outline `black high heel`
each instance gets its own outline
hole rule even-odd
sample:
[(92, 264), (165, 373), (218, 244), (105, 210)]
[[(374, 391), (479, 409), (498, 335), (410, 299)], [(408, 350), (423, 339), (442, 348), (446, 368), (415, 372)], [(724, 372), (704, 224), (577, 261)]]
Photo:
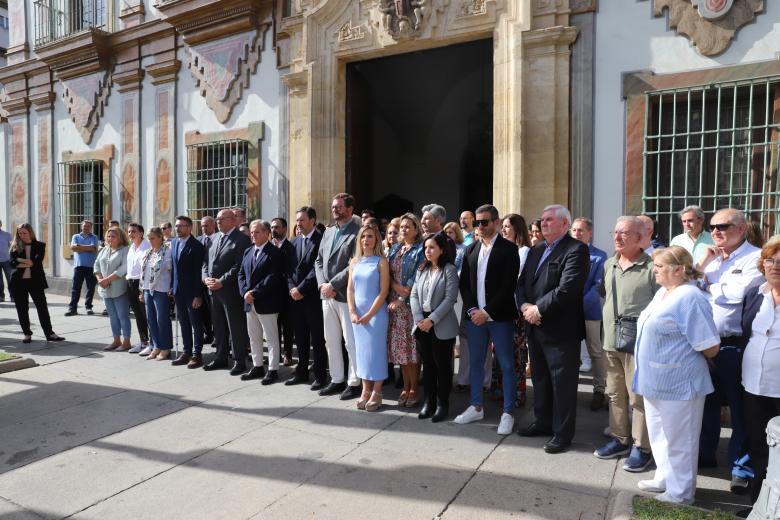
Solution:
[(66, 338), (56, 335), (58, 334), (52, 334), (46, 337), (46, 341), (51, 342), (57, 342), (62, 341)]
[(22, 343), (28, 344), (31, 343), (32, 339), (31, 336), (25, 335), (24, 340), (23, 338)]

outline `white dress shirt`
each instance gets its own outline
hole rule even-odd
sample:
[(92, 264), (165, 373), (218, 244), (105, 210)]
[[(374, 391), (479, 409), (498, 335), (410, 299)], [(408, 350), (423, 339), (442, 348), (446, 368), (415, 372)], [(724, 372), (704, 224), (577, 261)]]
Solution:
[(762, 279), (762, 275), (758, 268), (757, 262), (760, 255), (760, 249), (745, 241), (725, 259), (720, 255), (707, 265), (704, 271), (707, 289), (710, 294), (714, 320), (721, 337), (742, 336), (742, 312), (744, 295), (748, 288), (755, 286)]
[(484, 310), (486, 303), (486, 299), (485, 282), (490, 255), (494, 244), (498, 237), (498, 233), (495, 233), (487, 246), (483, 241), (480, 245), (480, 248), (477, 267), (477, 281), (476, 286), (478, 307)]
[(127, 260), (127, 272), (126, 279), (131, 280), (140, 280), (142, 273), (142, 261), (144, 256), (144, 252), (151, 247), (149, 242), (145, 239), (143, 239), (137, 248), (132, 241), (128, 247)]
[(753, 322), (750, 341), (745, 349), (742, 362), (742, 383), (745, 390), (754, 395), (776, 398), (780, 397), (780, 345), (780, 306), (775, 306), (772, 294), (772, 288), (767, 282), (760, 287), (760, 292), (763, 296), (763, 300)]

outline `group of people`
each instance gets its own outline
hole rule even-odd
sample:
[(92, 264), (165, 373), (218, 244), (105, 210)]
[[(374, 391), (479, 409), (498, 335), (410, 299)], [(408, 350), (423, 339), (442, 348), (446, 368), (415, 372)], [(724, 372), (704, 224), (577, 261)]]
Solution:
[[(687, 503), (693, 500), (698, 465), (715, 465), (722, 403), (730, 407), (733, 433), (728, 447), (733, 492), (758, 494), (766, 471), (767, 453), (763, 432), (770, 417), (780, 412), (780, 329), (774, 324), (780, 298), (780, 236), (760, 248), (747, 242), (748, 222), (742, 212), (729, 208), (714, 213), (707, 233), (703, 211), (694, 205), (679, 212), (684, 232), (667, 247), (653, 246), (654, 223), (649, 216), (621, 216), (614, 225), (612, 257), (592, 245), (593, 221), (573, 218), (563, 205), (550, 205), (530, 225), (518, 214), (500, 215), (489, 203), (461, 214), (458, 222), (447, 222), (446, 210), (436, 203), (423, 206), (421, 217), (409, 212), (382, 225), (368, 209), (358, 217), (353, 196), (341, 192), (331, 200), (332, 225), (322, 230), (312, 206), (297, 210), (294, 236), (288, 238), (285, 219), (246, 221), (240, 210), (227, 208), (200, 220), (201, 235), (195, 238), (190, 217), (178, 216), (168, 239), (162, 226), (145, 231), (139, 223), (108, 227), (102, 248), (86, 220), (71, 242), (74, 255), (74, 296), (68, 314), (75, 314), (82, 281), (93, 277), (109, 314), (114, 340), (105, 350), (138, 352), (150, 359), (169, 360), (172, 347), (172, 307), (181, 328), (183, 351), (171, 364), (207, 370), (229, 369), (231, 375), (268, 384), (279, 381), (279, 364), (292, 357), (292, 335), (283, 355), (281, 335), (292, 328), (299, 361), (287, 385), (307, 384), (321, 395), (354, 399), (359, 410), (374, 411), (383, 407), (383, 385), (398, 364), (402, 386), (397, 405), (412, 408), (420, 405), (419, 419), (447, 420), (451, 391), (469, 391), (469, 406), (453, 419), (458, 425), (483, 420), (485, 390), (496, 389), (503, 404), (497, 432), (505, 436), (514, 430), (513, 408), (525, 404), (527, 372), (532, 377), (534, 422), (518, 431), (522, 436), (547, 436), (544, 451), (557, 454), (570, 448), (575, 432), (581, 345), (584, 339), (593, 372), (592, 411), (609, 404), (609, 441), (593, 453), (602, 460), (626, 456), (623, 469), (640, 473), (656, 462), (655, 478), (639, 482), (640, 489), (658, 492), (661, 500)], [(41, 251), (28, 224), (18, 227), (11, 249), (12, 279), (42, 276)], [(26, 339), (31, 335), (25, 297), (14, 297)], [(134, 314), (141, 341), (131, 346), (130, 308)], [(211, 340), (217, 354), (205, 364), (202, 345)], [(57, 339), (47, 318), (37, 306), (48, 339)], [(454, 368), (456, 342), (459, 348), (457, 373)]]

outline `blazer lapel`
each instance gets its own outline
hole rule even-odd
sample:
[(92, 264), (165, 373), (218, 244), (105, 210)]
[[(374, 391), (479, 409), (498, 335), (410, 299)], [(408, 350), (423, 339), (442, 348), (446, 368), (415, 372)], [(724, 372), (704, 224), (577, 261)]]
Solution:
[[(538, 268), (534, 277), (534, 281), (536, 281), (542, 273), (542, 272), (547, 270), (551, 262), (554, 262), (560, 257), (563, 250), (566, 237), (564, 236), (556, 245), (545, 260), (544, 265)], [(542, 248), (542, 253), (544, 250)]]
[(346, 239), (347, 234), (351, 231), (352, 222), (346, 224), (339, 234), (338, 238), (333, 241), (331, 250), (329, 253), (329, 258), (334, 254), (339, 251), (342, 244)]

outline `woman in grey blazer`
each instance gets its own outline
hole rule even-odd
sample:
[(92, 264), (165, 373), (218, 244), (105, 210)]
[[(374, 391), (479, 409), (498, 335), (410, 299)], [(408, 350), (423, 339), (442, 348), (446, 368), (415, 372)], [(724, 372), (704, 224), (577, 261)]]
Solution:
[(413, 332), (425, 371), (424, 383), (425, 401), (417, 418), (421, 419), (432, 418), (432, 422), (440, 422), (447, 418), (453, 370), (453, 346), (460, 327), (453, 308), (458, 295), (459, 279), (446, 239), (441, 233), (433, 236), (427, 236), (424, 241), (424, 252), (426, 260), (421, 266), (411, 291), (410, 302), (414, 321)]

